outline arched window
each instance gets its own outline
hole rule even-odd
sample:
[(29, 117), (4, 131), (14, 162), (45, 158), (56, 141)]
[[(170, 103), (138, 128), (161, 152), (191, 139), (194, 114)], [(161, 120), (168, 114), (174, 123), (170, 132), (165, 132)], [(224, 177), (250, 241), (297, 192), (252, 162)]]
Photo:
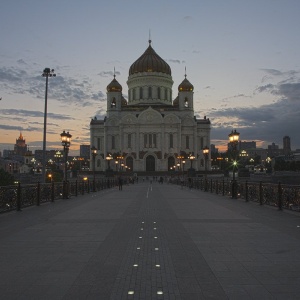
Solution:
[(185, 97), (184, 104), (184, 105), (187, 109), (189, 106), (189, 102), (187, 97)]
[(149, 133), (151, 134), (144, 134), (144, 148), (156, 148), (157, 146), (157, 140), (155, 132), (154, 134)]
[(152, 98), (152, 87), (149, 87), (148, 90), (148, 98)]
[(147, 156), (146, 161), (146, 171), (155, 171), (155, 159), (152, 155), (148, 155), (150, 156)]
[(144, 88), (140, 87), (139, 92), (139, 98), (142, 99), (143, 99), (143, 89)]
[(161, 97), (161, 89), (162, 88), (158, 87), (157, 94), (157, 98), (160, 99)]
[(186, 136), (186, 149), (189, 149), (189, 136)]
[(204, 141), (202, 136), (200, 139), (200, 149), (203, 149), (204, 145)]
[(169, 148), (173, 148), (173, 135), (172, 132), (169, 136)]
[(131, 139), (132, 135), (130, 134), (128, 134), (128, 148), (131, 148)]
[(115, 108), (116, 106), (116, 99), (114, 96), (111, 103), (111, 108)]

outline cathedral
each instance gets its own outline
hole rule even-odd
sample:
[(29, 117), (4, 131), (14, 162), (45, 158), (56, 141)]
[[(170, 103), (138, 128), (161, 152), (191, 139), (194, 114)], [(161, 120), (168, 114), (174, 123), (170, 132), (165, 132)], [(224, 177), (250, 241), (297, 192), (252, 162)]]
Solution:
[(91, 159), (91, 171), (95, 165), (95, 171), (107, 171), (105, 170), (140, 172), (160, 172), (183, 170), (203, 171), (210, 168), (210, 160), (206, 161), (209, 164), (205, 166), (205, 159), (202, 149), (210, 146), (210, 131), (211, 127), (209, 118), (198, 119), (194, 114), (193, 86), (187, 78), (186, 73), (184, 80), (178, 85), (178, 94), (173, 100), (172, 95), (173, 83), (170, 66), (153, 50), (150, 39), (148, 49), (130, 66), (127, 83), (128, 89), (128, 100), (123, 97), (121, 84), (117, 80), (115, 75), (107, 87), (107, 111), (104, 119), (93, 118), (90, 123), (90, 144), (96, 151), (94, 156), (95, 160)]

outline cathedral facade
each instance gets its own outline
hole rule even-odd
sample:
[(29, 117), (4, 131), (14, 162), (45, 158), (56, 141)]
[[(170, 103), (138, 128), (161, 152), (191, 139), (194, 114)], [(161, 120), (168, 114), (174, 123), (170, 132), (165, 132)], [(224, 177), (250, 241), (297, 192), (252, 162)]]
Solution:
[(127, 82), (128, 90), (128, 101), (122, 96), (122, 87), (115, 77), (107, 86), (107, 115), (101, 120), (95, 118), (90, 121), (90, 145), (98, 150), (94, 162), (91, 157), (91, 170), (95, 164), (95, 171), (104, 171), (108, 169), (138, 172), (144, 172), (181, 170), (186, 171), (192, 167), (195, 171), (205, 170), (210, 168), (209, 158), (205, 167), (205, 158), (202, 151), (203, 147), (210, 147), (210, 120), (206, 117), (199, 119), (195, 117), (194, 112), (193, 86), (186, 77), (178, 86), (178, 96), (172, 100), (172, 89), (173, 83), (170, 66), (154, 51), (149, 40), (149, 45), (145, 52), (131, 65)]

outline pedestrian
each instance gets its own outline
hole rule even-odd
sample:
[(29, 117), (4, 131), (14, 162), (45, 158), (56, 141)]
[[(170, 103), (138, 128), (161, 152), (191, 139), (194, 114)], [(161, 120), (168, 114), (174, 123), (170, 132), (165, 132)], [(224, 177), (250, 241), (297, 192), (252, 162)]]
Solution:
[(119, 190), (122, 190), (123, 180), (123, 179), (120, 175), (118, 180)]

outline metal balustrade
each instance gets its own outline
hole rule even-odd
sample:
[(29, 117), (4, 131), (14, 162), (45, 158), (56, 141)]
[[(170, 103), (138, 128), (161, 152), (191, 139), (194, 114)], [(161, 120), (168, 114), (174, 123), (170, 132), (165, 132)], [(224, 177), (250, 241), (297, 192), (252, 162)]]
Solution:
[[(279, 210), (284, 209), (288, 209), (296, 211), (300, 211), (300, 185), (284, 185), (280, 183), (276, 184), (259, 182), (236, 181), (237, 197), (249, 201), (257, 202), (261, 205), (269, 205), (277, 207)], [(223, 180), (219, 178), (192, 178), (190, 184), (187, 179), (179, 181), (179, 178), (173, 178), (168, 182), (194, 189), (199, 189), (203, 191), (231, 197), (232, 187), (233, 182), (230, 180)]]
[(86, 193), (98, 192), (104, 189), (112, 188), (118, 184), (115, 178), (106, 178), (93, 181), (87, 180), (78, 181), (43, 183), (21, 185), (21, 184), (10, 186), (0, 186), (0, 213), (15, 210), (20, 210), (26, 207), (35, 205), (39, 206), (41, 204), (48, 202), (53, 202), (59, 199), (66, 199), (72, 197), (76, 197), (79, 195), (83, 195)]

